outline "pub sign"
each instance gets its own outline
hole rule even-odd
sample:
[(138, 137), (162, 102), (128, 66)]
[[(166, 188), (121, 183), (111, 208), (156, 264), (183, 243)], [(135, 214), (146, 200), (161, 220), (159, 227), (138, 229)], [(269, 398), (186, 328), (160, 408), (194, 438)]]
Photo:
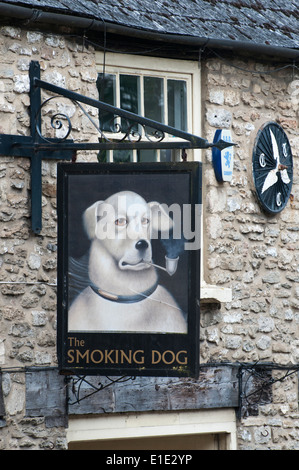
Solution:
[(175, 163), (124, 163), (112, 164), (76, 163), (58, 163), (57, 189), (58, 235), (58, 356), (60, 372), (65, 373), (95, 375), (193, 376), (197, 375), (199, 352), (200, 246), (201, 234), (200, 224), (201, 204), (201, 164), (196, 162)]

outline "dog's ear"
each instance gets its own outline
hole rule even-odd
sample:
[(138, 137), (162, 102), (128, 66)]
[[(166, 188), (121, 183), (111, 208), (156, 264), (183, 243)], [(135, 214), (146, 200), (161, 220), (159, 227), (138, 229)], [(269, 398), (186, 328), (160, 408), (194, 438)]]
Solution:
[(83, 223), (84, 227), (89, 239), (94, 239), (95, 235), (96, 226), (98, 218), (99, 206), (104, 202), (102, 201), (97, 201), (92, 205), (88, 208), (87, 208), (83, 214)]
[(151, 216), (152, 214), (151, 220), (152, 228), (154, 231), (158, 231), (162, 233), (164, 232), (168, 232), (172, 229), (174, 224), (173, 221), (167, 212), (164, 208), (163, 205), (155, 201), (153, 201), (148, 203), (149, 206), (151, 210)]

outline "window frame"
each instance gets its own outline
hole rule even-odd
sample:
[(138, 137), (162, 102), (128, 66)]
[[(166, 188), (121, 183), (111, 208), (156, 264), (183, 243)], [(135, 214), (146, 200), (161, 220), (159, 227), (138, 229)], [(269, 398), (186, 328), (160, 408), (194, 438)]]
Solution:
[[(144, 77), (156, 77), (164, 79), (164, 91), (167, 86), (166, 81), (170, 79), (179, 80), (185, 80), (187, 85), (187, 128), (186, 132), (198, 135), (201, 135), (201, 99), (200, 92), (201, 88), (200, 77), (200, 67), (198, 62), (186, 60), (168, 59), (127, 54), (109, 53), (97, 52), (96, 57), (96, 64), (98, 73), (112, 74), (116, 75), (116, 107), (120, 107), (120, 97), (119, 76), (123, 74)], [(188, 150), (188, 161), (201, 161), (201, 149)], [(164, 114), (167, 122), (167, 97), (164, 92)], [(104, 133), (111, 139), (120, 139), (120, 134)], [(181, 140), (176, 138), (166, 135), (163, 142)], [(144, 100), (141, 99), (140, 115), (144, 116)], [(181, 151), (176, 151), (174, 160), (180, 161), (181, 157)], [(113, 151), (108, 151), (108, 162), (113, 162)], [(133, 162), (137, 162), (137, 150), (133, 150)], [(143, 78), (140, 82), (140, 95), (143, 96)], [(158, 149), (156, 161), (160, 161)]]

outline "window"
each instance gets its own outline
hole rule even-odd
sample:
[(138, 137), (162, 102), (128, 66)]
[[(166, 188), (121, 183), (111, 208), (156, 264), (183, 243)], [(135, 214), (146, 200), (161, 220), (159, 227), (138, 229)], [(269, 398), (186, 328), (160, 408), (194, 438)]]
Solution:
[[(192, 103), (192, 94), (194, 86), (194, 76), (196, 71), (196, 80), (199, 76), (198, 64), (194, 67), (194, 62), (181, 61), (120, 55), (109, 54), (106, 59), (105, 74), (101, 70), (102, 58), (99, 54), (99, 71), (97, 84), (100, 100), (112, 105), (181, 130), (193, 133), (194, 119)], [(123, 161), (127, 162), (168, 161), (181, 160), (181, 150), (160, 150), (148, 149), (146, 150), (118, 150), (101, 152), (100, 161), (116, 162)], [(110, 139), (115, 139), (129, 130), (139, 132), (138, 125), (124, 119), (117, 118), (106, 112), (99, 112), (100, 127)], [(153, 130), (146, 126), (145, 133), (151, 134)], [(137, 63), (138, 67), (128, 67), (129, 63)], [(174, 137), (166, 135), (167, 139), (173, 140)], [(147, 140), (143, 130), (143, 140)], [(200, 136), (199, 125), (196, 131)]]

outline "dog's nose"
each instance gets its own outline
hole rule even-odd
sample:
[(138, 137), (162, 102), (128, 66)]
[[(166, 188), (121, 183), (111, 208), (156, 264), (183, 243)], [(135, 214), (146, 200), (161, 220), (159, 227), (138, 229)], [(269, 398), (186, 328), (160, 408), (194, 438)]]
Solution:
[(149, 245), (147, 241), (143, 239), (142, 239), (138, 241), (135, 246), (137, 250), (143, 250), (147, 249)]

